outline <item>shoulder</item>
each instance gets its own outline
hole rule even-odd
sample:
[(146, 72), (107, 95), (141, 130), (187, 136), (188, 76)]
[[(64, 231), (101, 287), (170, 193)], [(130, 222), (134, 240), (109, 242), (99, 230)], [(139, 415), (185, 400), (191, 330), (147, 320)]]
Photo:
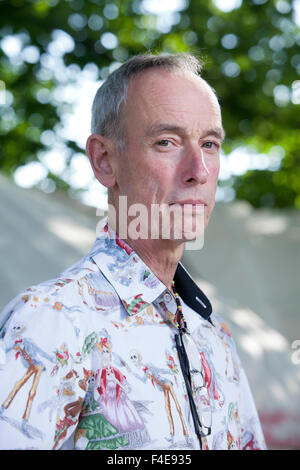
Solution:
[(211, 315), (210, 320), (211, 318), (212, 323), (218, 332), (219, 333), (223, 335), (228, 335), (226, 336), (231, 337), (231, 334), (226, 318), (215, 312), (214, 311)]
[(4, 308), (0, 314), (0, 338), (5, 336), (7, 331), (11, 333), (18, 328), (26, 330), (28, 338), (35, 338), (36, 341), (56, 344), (63, 341), (74, 342), (80, 342), (81, 334), (85, 335), (86, 329), (84, 323), (89, 322), (86, 314), (90, 312), (90, 307), (86, 301), (82, 287), (86, 279), (96, 277), (101, 286), (101, 279), (105, 284), (105, 279), (98, 267), (87, 257), (85, 257), (72, 266), (51, 279), (29, 287), (18, 293)]
[(217, 313), (213, 312), (210, 318), (218, 336), (226, 347), (230, 348), (235, 359), (237, 363), (241, 363), (236, 345), (235, 340), (232, 335), (230, 327), (226, 318)]

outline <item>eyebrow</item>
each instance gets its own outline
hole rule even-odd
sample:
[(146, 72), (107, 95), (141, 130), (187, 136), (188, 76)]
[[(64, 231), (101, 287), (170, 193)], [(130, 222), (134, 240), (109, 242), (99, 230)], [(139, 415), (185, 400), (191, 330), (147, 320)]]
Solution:
[[(176, 133), (180, 135), (186, 135), (186, 130), (180, 126), (167, 123), (158, 123), (160, 124), (155, 124), (151, 126), (148, 130), (146, 134), (146, 136), (151, 137), (161, 132), (168, 131), (170, 131)], [(223, 128), (224, 127), (216, 127), (218, 128), (209, 129), (205, 130), (202, 134), (200, 138), (203, 138), (212, 135), (216, 137), (222, 141), (225, 139), (225, 132)]]

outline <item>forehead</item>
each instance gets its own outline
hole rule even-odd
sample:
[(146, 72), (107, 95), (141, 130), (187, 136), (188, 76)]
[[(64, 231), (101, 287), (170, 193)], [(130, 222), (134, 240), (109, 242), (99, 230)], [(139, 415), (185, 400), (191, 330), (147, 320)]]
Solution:
[(161, 120), (170, 122), (176, 124), (180, 124), (196, 128), (205, 124), (207, 127), (221, 126), (221, 115), (219, 103), (214, 93), (207, 83), (201, 78), (189, 72), (170, 72), (154, 69), (150, 71), (144, 71), (133, 78), (129, 86), (125, 115), (129, 126), (134, 123), (137, 130), (144, 126), (152, 126)]

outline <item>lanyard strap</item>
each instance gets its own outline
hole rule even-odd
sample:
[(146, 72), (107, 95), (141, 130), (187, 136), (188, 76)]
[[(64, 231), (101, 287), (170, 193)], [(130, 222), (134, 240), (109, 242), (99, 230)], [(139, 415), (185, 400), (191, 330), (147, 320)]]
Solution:
[(182, 339), (182, 332), (179, 328), (179, 334), (176, 334), (175, 337), (176, 346), (183, 375), (187, 391), (191, 411), (195, 430), (196, 434), (198, 438), (201, 450), (202, 450), (201, 427), (201, 423), (199, 417), (193, 397), (191, 386), (191, 381), (189, 363), (188, 359)]

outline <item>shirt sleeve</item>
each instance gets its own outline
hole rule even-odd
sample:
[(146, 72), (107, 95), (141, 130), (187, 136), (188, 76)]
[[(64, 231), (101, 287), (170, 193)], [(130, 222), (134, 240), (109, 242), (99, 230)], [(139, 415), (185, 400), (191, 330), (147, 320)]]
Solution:
[(267, 448), (253, 396), (247, 377), (239, 356), (236, 344), (232, 336), (226, 323), (222, 317), (216, 314), (213, 314), (213, 322), (218, 331), (219, 336), (223, 339), (223, 344), (225, 343), (231, 349), (232, 365), (234, 380), (238, 387), (237, 396), (237, 412), (239, 421), (240, 437), (239, 448), (243, 450), (264, 450)]
[(240, 384), (239, 399), (239, 409), (241, 432), (241, 450), (265, 450), (267, 449), (264, 437), (259, 418), (250, 387), (243, 367), (240, 365), (240, 379), (239, 386)]
[(44, 450), (59, 449), (75, 431), (87, 389), (87, 373), (89, 366), (82, 357), (78, 332), (70, 320), (64, 313), (63, 302), (44, 292), (34, 292), (21, 294), (8, 304), (1, 314), (2, 324), (0, 338), (0, 449), (37, 449)]

